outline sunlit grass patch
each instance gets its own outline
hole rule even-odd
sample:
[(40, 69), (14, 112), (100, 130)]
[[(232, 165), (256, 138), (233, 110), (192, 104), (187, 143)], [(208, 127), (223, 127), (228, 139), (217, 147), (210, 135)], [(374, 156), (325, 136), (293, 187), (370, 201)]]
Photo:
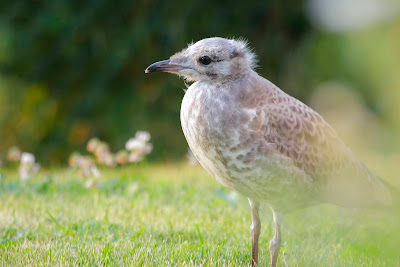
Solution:
[[(229, 266), (245, 266), (250, 260), (250, 212), (246, 198), (234, 195), (224, 189), (198, 166), (194, 167), (183, 164), (154, 165), (143, 164), (136, 166), (104, 169), (98, 188), (86, 188), (84, 179), (80, 178), (76, 172), (69, 169), (42, 170), (37, 177), (21, 182), (16, 171), (6, 170), (0, 183), (0, 265), (129, 265), (178, 266), (183, 265), (206, 266), (210, 265)], [(290, 214), (285, 221), (283, 231), (283, 245), (279, 261), (280, 266), (369, 266), (395, 266), (400, 264), (400, 248), (399, 216), (380, 212), (349, 210), (327, 205), (321, 205)], [(262, 221), (262, 231), (260, 243), (260, 266), (267, 265), (269, 256), (268, 241), (272, 236), (271, 216), (267, 208)]]

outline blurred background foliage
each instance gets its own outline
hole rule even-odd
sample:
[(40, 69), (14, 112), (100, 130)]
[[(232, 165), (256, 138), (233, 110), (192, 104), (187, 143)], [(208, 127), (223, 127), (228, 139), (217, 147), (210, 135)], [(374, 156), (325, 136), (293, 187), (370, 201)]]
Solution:
[(46, 164), (65, 162), (72, 150), (85, 150), (85, 144), (90, 137), (96, 136), (109, 142), (115, 152), (138, 130), (149, 130), (154, 146), (153, 160), (180, 159), (187, 153), (187, 145), (180, 128), (179, 115), (180, 104), (185, 86), (182, 80), (167, 74), (145, 75), (143, 71), (150, 63), (167, 58), (193, 41), (214, 36), (247, 38), (259, 57), (258, 72), (292, 95), (311, 105), (324, 115), (347, 141), (354, 141), (354, 147), (371, 147), (389, 155), (399, 151), (400, 121), (400, 25), (398, 1), (382, 0), (345, 0), (334, 1), (326, 0), (214, 1), (150, 0), (42, 1), (2, 0), (0, 4), (0, 158), (12, 144), (19, 146), (24, 150), (36, 153), (40, 161)]

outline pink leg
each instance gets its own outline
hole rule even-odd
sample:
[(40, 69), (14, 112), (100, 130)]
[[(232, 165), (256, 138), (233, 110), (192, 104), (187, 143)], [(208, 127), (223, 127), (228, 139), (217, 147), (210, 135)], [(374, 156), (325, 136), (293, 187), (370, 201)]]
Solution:
[(261, 226), (261, 224), (259, 216), (259, 210), (260, 204), (257, 202), (250, 199), (249, 198), (249, 202), (251, 207), (252, 223), (250, 228), (251, 230), (251, 239), (252, 249), (251, 266), (258, 266), (258, 245)]
[(269, 244), (270, 254), (270, 266), (272, 267), (276, 267), (277, 265), (278, 256), (281, 244), (281, 237), (280, 228), (281, 220), (280, 215), (273, 210), (273, 219), (275, 226), (275, 233), (273, 239), (271, 239)]

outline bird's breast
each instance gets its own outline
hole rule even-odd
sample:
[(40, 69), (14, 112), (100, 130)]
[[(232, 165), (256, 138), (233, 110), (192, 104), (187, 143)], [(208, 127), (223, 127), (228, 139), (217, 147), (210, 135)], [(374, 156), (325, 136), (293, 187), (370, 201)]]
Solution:
[(226, 91), (203, 84), (194, 83), (187, 91), (183, 99), (181, 109), (181, 122), (183, 131), (189, 145), (193, 153), (204, 168), (216, 179), (225, 186), (236, 191), (241, 191), (237, 188), (247, 188), (242, 183), (241, 179), (246, 179), (247, 176), (255, 176), (252, 172), (258, 170), (254, 167), (257, 163), (260, 144), (258, 143), (257, 132), (249, 128), (250, 123), (257, 115), (255, 110), (250, 110), (242, 109), (233, 95)]
[(204, 168), (220, 183), (224, 186), (243, 195), (256, 200), (268, 202), (272, 206), (282, 206), (293, 207), (287, 203), (297, 203), (301, 206), (304, 201), (300, 201), (309, 191), (309, 178), (300, 169), (296, 168), (290, 159), (278, 153), (275, 144), (267, 142), (264, 134), (268, 134), (268, 115), (261, 112), (256, 108), (251, 109), (246, 106), (233, 94), (208, 85), (195, 83), (187, 91), (182, 102), (181, 111), (181, 122), (184, 134), (193, 153)]

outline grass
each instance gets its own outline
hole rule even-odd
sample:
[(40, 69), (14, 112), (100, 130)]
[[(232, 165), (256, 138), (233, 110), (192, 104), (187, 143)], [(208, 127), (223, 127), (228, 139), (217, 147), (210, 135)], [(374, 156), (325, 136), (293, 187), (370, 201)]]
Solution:
[[(199, 167), (191, 167), (184, 164), (144, 165), (104, 170), (99, 188), (84, 188), (85, 181), (79, 178), (76, 172), (69, 169), (44, 171), (23, 185), (19, 180), (14, 170), (4, 173), (0, 186), (0, 266), (7, 266), (156, 266), (246, 266), (250, 260), (250, 211), (246, 198), (233, 195), (223, 188)], [(293, 213), (286, 217), (283, 229), (283, 244), (278, 265), (283, 266), (400, 266), (400, 237), (399, 216), (375, 211), (363, 211), (349, 210), (327, 205), (322, 205)], [(268, 241), (273, 235), (271, 215), (267, 209), (262, 219), (262, 232), (260, 242), (260, 266), (266, 266), (269, 260)]]

